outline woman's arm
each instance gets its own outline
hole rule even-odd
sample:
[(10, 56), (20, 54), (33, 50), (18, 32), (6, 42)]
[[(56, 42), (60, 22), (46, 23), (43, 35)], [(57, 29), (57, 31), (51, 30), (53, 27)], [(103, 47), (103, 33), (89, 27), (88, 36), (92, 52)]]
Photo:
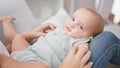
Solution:
[(47, 66), (41, 62), (32, 63), (26, 62), (19, 62), (3, 54), (0, 54), (0, 68), (48, 68), (48, 66)]

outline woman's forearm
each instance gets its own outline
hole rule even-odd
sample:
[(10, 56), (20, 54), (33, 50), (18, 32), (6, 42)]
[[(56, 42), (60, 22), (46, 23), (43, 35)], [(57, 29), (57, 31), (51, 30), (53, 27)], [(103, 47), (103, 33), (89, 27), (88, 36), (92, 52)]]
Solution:
[(0, 53), (0, 68), (1, 68), (1, 67), (9, 58), (10, 57), (6, 56), (5, 55)]
[(13, 59), (9, 58), (7, 62), (3, 64), (1, 68), (48, 68), (46, 65), (40, 62), (33, 63), (25, 62), (20, 62), (16, 61)]
[[(28, 62), (20, 62), (13, 59), (5, 55), (0, 55), (0, 59), (1, 59), (2, 59), (2, 63), (1, 60), (0, 61), (0, 68), (48, 68), (48, 66), (41, 62), (32, 63)], [(7, 58), (7, 59), (6, 60), (6, 58)], [(4, 60), (3, 61), (3, 59), (4, 59)]]

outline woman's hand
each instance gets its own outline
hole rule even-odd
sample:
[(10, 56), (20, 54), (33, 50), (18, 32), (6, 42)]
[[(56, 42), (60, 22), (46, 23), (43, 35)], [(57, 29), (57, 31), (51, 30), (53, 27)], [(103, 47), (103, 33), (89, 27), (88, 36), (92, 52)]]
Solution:
[(38, 38), (40, 36), (45, 36), (48, 32), (49, 30), (53, 30), (57, 27), (55, 25), (50, 23), (45, 23), (47, 24), (43, 24), (39, 26), (38, 26), (31, 30), (27, 32), (23, 35), (26, 39), (27, 40)]
[(2, 64), (3, 66), (4, 64), (9, 58), (9, 57), (5, 55), (0, 52), (0, 68), (1, 68)]
[(91, 54), (89, 50), (88, 52), (88, 44), (84, 43), (86, 44), (82, 44), (78, 46), (74, 46), (69, 52), (67, 56), (63, 62), (61, 63), (59, 68), (91, 68), (92, 66), (92, 62), (88, 62), (89, 59)]

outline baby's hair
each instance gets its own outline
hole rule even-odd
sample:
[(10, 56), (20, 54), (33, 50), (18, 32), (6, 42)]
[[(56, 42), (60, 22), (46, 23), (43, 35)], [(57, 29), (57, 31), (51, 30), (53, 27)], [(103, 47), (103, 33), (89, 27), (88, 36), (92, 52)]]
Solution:
[(93, 9), (92, 8), (84, 7), (85, 8), (81, 8), (79, 9), (87, 10), (95, 16), (97, 17), (95, 18), (99, 21), (98, 24), (100, 24), (96, 26), (99, 26), (95, 29), (99, 29), (92, 33), (95, 35), (96, 35), (102, 32), (104, 28), (104, 20), (100, 14)]

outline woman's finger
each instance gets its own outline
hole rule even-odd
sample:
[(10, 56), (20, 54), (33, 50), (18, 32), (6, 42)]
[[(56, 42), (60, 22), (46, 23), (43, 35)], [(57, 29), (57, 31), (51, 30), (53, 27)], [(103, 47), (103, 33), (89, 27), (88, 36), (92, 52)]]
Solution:
[(70, 61), (72, 61), (73, 64), (73, 60), (70, 58), (73, 58), (73, 56), (75, 60), (75, 55), (75, 54), (78, 48), (79, 47), (75, 46), (71, 48), (67, 55), (65, 60)]
[(88, 50), (88, 44), (86, 43), (82, 43), (84, 44), (80, 44), (78, 48), (78, 50), (76, 56), (79, 57), (78, 60), (81, 60), (82, 58)]
[(89, 62), (89, 64), (88, 62), (84, 68), (92, 68), (93, 62)]
[(84, 65), (87, 63), (91, 55), (91, 52), (89, 50), (83, 57), (81, 60), (81, 63), (82, 61)]
[(75, 55), (78, 49), (78, 46), (73, 46), (70, 50), (68, 54), (69, 55)]

